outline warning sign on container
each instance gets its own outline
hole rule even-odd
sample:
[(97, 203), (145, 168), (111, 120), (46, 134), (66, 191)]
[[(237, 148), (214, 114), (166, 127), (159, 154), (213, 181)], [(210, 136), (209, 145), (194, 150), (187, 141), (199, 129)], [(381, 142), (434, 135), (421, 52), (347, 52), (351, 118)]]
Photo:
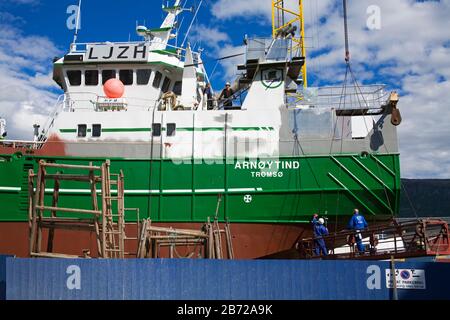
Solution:
[[(398, 289), (407, 289), (426, 290), (426, 283), (425, 270), (403, 269), (396, 269), (396, 281)], [(390, 269), (386, 269), (386, 284), (387, 288), (393, 288), (393, 283)]]

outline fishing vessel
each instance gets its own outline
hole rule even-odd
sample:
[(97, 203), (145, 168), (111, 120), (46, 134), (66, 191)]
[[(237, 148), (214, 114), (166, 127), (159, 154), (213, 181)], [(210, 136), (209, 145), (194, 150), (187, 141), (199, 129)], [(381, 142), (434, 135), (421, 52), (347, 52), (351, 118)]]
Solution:
[[(387, 91), (384, 85), (356, 85), (316, 88), (308, 88), (303, 2), (299, 1), (297, 11), (285, 8), (282, 1), (272, 1), (273, 15), (272, 36), (267, 38), (245, 37), (245, 63), (236, 66), (239, 75), (232, 85), (234, 95), (224, 100), (204, 93), (209, 80), (201, 52), (195, 52), (189, 43), (180, 47), (173, 44), (178, 28), (177, 19), (185, 10), (177, 0), (170, 6), (162, 6), (167, 16), (158, 28), (136, 27), (141, 41), (118, 43), (79, 43), (74, 40), (68, 53), (54, 61), (54, 80), (63, 91), (47, 124), (35, 125), (34, 141), (0, 140), (0, 252), (26, 257), (28, 246), (28, 171), (37, 168), (40, 159), (50, 163), (83, 165), (110, 160), (112, 172), (124, 171), (126, 207), (139, 209), (140, 218), (150, 218), (156, 225), (189, 228), (197, 228), (211, 216), (231, 223), (236, 257), (242, 259), (260, 257), (291, 248), (298, 237), (310, 233), (310, 217), (316, 213), (328, 218), (329, 223), (335, 226), (345, 224), (356, 207), (364, 213), (368, 221), (383, 221), (399, 213), (400, 173), (397, 127), (399, 123), (396, 93)], [(61, 186), (61, 204), (90, 207), (90, 190), (80, 188), (76, 181)], [(91, 237), (67, 232), (55, 234), (60, 246), (70, 250), (92, 242)], [(127, 222), (136, 220), (136, 214), (128, 213)], [(51, 196), (51, 187), (46, 192)]]

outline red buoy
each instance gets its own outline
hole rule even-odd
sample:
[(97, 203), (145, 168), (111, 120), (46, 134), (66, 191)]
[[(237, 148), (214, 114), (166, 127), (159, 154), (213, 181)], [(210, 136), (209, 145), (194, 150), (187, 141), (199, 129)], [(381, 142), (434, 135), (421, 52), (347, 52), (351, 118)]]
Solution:
[(104, 92), (108, 98), (120, 98), (124, 95), (125, 89), (125, 87), (123, 83), (118, 79), (114, 78), (110, 79), (105, 83), (103, 88)]

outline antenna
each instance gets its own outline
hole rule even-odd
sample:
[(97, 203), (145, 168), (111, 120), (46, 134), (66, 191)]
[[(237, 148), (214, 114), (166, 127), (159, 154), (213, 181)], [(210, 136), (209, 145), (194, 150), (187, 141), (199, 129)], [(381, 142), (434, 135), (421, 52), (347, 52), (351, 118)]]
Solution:
[(181, 45), (181, 47), (183, 47), (186, 41), (192, 27), (197, 17), (199, 11), (203, 3), (203, 0), (201, 0), (198, 6), (193, 18), (189, 27), (187, 31), (184, 39)]
[(73, 43), (73, 45), (75, 45), (77, 41), (78, 33), (79, 29), (80, 17), (81, 10), (82, 0), (79, 0), (78, 10), (77, 15), (75, 31)]

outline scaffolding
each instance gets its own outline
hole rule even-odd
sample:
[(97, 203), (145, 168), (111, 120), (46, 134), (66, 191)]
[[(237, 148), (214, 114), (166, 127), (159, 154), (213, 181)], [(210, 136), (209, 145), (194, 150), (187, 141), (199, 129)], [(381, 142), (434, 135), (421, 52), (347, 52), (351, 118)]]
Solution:
[[(118, 174), (110, 174), (110, 161), (108, 160), (100, 166), (94, 166), (91, 162), (88, 166), (79, 165), (57, 164), (40, 161), (37, 174), (31, 169), (29, 173), (29, 252), (31, 257), (62, 258), (75, 258), (82, 257), (87, 258), (91, 256), (90, 249), (81, 249), (84, 253), (78, 256), (54, 252), (55, 230), (83, 231), (93, 233), (96, 237), (98, 256), (102, 258), (125, 258), (125, 241), (128, 240), (125, 233), (124, 182), (124, 176), (122, 171)], [(67, 181), (88, 184), (91, 198), (91, 209), (59, 207), (61, 188), (61, 184)], [(45, 251), (42, 246), (44, 230), (48, 230), (47, 247)], [(51, 205), (46, 204), (46, 192), (52, 192)], [(64, 173), (64, 171), (76, 171), (77, 173)], [(111, 186), (117, 186), (114, 191)], [(101, 185), (100, 190), (97, 185)]]
[[(152, 221), (148, 218), (139, 223), (139, 209), (133, 209), (125, 208), (124, 185), (124, 175), (122, 171), (115, 175), (110, 172), (111, 162), (107, 160), (99, 166), (90, 165), (75, 165), (48, 163), (40, 160), (37, 174), (31, 168), (28, 173), (29, 203), (29, 251), (30, 257), (50, 258), (91, 258), (91, 248), (79, 248), (80, 255), (69, 254), (65, 252), (56, 252), (55, 230), (59, 230), (88, 232), (95, 235), (97, 250), (96, 256), (107, 259), (116, 258), (122, 259), (128, 256), (140, 258), (196, 258), (219, 259), (234, 259), (234, 254), (230, 224), (227, 220), (222, 230), (218, 220), (218, 211), (222, 200), (219, 194), (215, 218), (212, 223), (209, 219), (199, 231), (195, 230), (167, 228), (152, 225)], [(91, 200), (90, 208), (71, 207), (67, 204), (67, 199), (60, 198), (63, 183), (72, 183), (72, 188), (77, 184), (81, 186), (87, 184)], [(124, 213), (128, 211), (135, 211), (137, 216), (137, 223), (126, 223)], [(133, 225), (137, 231), (136, 237), (131, 238), (126, 235), (126, 225)], [(133, 241), (133, 252), (125, 252), (125, 241)], [(43, 248), (43, 237), (47, 236), (47, 248)], [(58, 205), (62, 202), (66, 203), (65, 207)], [(179, 253), (189, 251), (189, 254), (183, 255)], [(64, 238), (65, 243), (70, 240)], [(74, 204), (72, 199), (70, 204)]]
[(151, 219), (145, 219), (141, 225), (141, 233), (137, 251), (137, 258), (160, 258), (167, 257), (171, 259), (176, 258), (222, 259), (234, 259), (234, 253), (229, 222), (226, 222), (223, 230), (216, 219), (212, 224), (209, 218), (207, 223), (199, 230), (169, 228), (153, 226)]

